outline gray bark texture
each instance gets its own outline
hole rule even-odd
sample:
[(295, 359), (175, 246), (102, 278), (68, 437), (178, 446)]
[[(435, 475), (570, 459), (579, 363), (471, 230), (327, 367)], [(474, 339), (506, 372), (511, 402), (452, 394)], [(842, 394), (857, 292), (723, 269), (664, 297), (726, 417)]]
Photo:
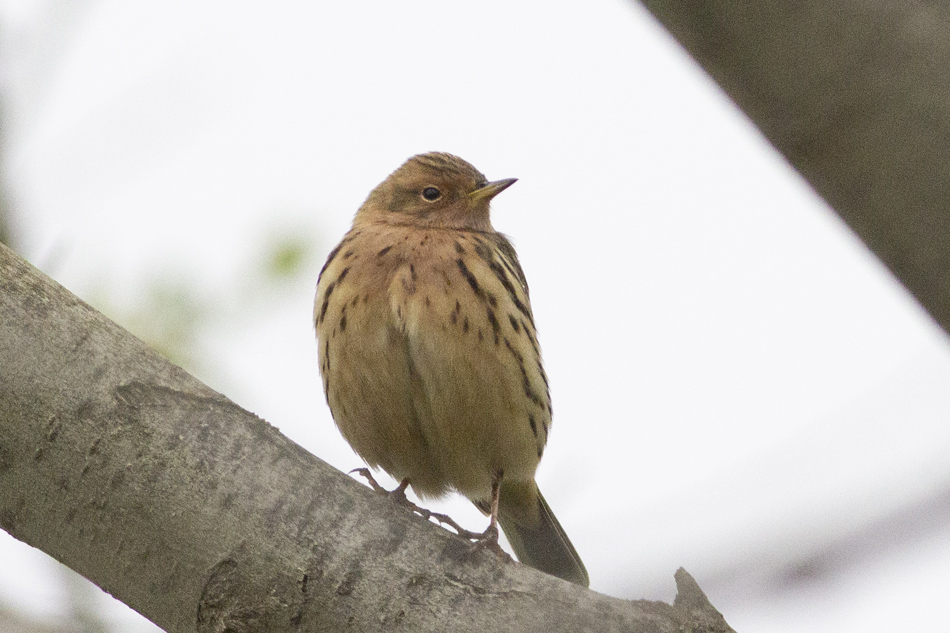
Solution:
[(169, 362), (5, 248), (0, 245), (0, 527), (74, 569), (169, 632), (254, 631), (597, 631), (666, 632), (731, 630), (686, 571), (676, 572), (678, 595), (674, 604), (621, 600), (598, 594), (511, 562), (483, 549), (472, 553), (469, 542), (414, 515), (307, 453), (264, 421), (243, 410)]
[(640, 0), (750, 117), (762, 132), (908, 288), (946, 332), (950, 332), (950, 71), (950, 3), (896, 0), (758, 0), (749, 3), (732, 0)]

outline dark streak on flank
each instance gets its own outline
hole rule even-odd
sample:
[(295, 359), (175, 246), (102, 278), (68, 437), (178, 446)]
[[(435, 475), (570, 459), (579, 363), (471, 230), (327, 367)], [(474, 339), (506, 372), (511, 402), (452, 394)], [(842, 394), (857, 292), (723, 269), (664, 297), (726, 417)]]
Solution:
[(494, 341), (497, 346), (500, 342), (500, 325), (498, 321), (494, 311), (491, 307), (487, 307), (486, 310), (488, 319), (492, 327), (493, 332), (494, 336)]
[(322, 323), (328, 310), (330, 298), (336, 286), (336, 282), (329, 282), (324, 295), (324, 300), (321, 307), (320, 313), (316, 320), (317, 325)]
[(521, 370), (522, 375), (526, 378), (527, 374), (524, 365), (524, 359), (522, 354), (517, 350), (513, 346), (507, 336), (504, 340), (506, 346), (509, 351), (517, 361)]
[(528, 288), (524, 274), (517, 259), (517, 255), (511, 243), (500, 234), (493, 235), (493, 242), (497, 251), (501, 257), (502, 262), (505, 266), (519, 282), (526, 296), (528, 295)]
[(456, 300), (455, 308), (450, 314), (450, 320), (453, 325), (457, 324), (458, 318), (460, 314), (461, 308), (460, 301)]
[(475, 246), (475, 250), (477, 254), (481, 257), (486, 260), (490, 258), (490, 251), (486, 246), (484, 241), (479, 237), (474, 237)]
[(470, 329), (470, 325), (468, 316), (465, 316), (463, 322), (463, 333), (467, 333)]
[(524, 392), (531, 402), (545, 411), (546, 407), (542, 399), (534, 392), (525, 366), (523, 356), (511, 343), (507, 336), (504, 340), (507, 348), (518, 364), (522, 377)]
[(511, 276), (515, 278), (527, 294), (527, 289), (524, 278), (523, 272), (517, 262), (517, 258), (513, 248), (504, 238), (499, 235), (497, 240), (492, 240), (492, 247), (487, 246), (483, 241), (477, 239), (476, 253), (487, 263), (491, 266), (497, 266), (499, 271), (495, 271), (496, 276), (506, 276), (505, 272), (497, 262), (495, 256), (497, 255), (501, 263)]
[(483, 292), (476, 278), (468, 268), (463, 260), (460, 258), (456, 260), (456, 264), (475, 294), (480, 297), (483, 297)]
[(528, 337), (536, 356), (540, 357), (540, 351), (539, 346), (537, 340), (533, 334), (527, 323), (522, 319), (521, 324), (525, 331)]
[(530, 311), (526, 304), (519, 299), (515, 288), (505, 271), (489, 253), (487, 259), (477, 248), (476, 252), (481, 255), (486, 263), (507, 292), (512, 302), (519, 311), (533, 324), (533, 319)]
[(410, 264), (410, 276), (413, 283), (415, 283), (417, 279), (417, 275), (413, 264), (411, 262)]
[(508, 314), (509, 321), (515, 333), (520, 333), (520, 326), (518, 322), (514, 316), (510, 314)]
[(549, 387), (548, 379), (541, 363), (540, 358), (537, 361), (537, 367), (539, 371), (541, 377), (546, 387), (550, 388)]
[(382, 249), (377, 253), (377, 257), (382, 257), (386, 255), (392, 248), (392, 246), (387, 246)]
[(341, 317), (339, 323), (339, 330), (341, 333), (345, 331), (346, 327), (347, 320), (346, 313), (346, 306), (344, 306), (341, 311)]
[(533, 435), (538, 439), (538, 434), (537, 427), (535, 419), (533, 415), (529, 414), (528, 419)]
[(463, 246), (457, 240), (455, 243), (455, 249), (458, 254), (462, 255), (466, 253), (466, 252)]
[(333, 261), (339, 252), (342, 248), (349, 240), (344, 239), (330, 252), (326, 261), (319, 274), (318, 279), (318, 285), (320, 279), (323, 275), (326, 270)]
[(502, 264), (505, 268), (514, 278), (519, 280), (519, 283), (523, 283), (521, 277), (518, 272), (511, 264), (506, 257), (502, 256), (501, 259)]

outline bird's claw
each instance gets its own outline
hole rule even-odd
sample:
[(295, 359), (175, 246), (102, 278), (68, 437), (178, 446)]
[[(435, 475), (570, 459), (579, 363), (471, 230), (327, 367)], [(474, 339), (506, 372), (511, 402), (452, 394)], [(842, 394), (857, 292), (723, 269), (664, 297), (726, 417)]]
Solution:
[(347, 474), (353, 474), (355, 473), (365, 478), (372, 489), (377, 492), (389, 494), (390, 493), (377, 482), (368, 468), (360, 467), (361, 468), (356, 468), (348, 472)]
[(466, 537), (474, 541), (467, 554), (472, 555), (478, 551), (483, 550), (492, 551), (508, 562), (514, 562), (509, 554), (502, 549), (499, 543), (499, 531), (496, 524), (492, 524), (482, 533)]
[(365, 478), (372, 489), (377, 492), (385, 495), (394, 503), (405, 507), (426, 519), (431, 517), (436, 518), (444, 515), (437, 515), (428, 510), (417, 505), (408, 499), (405, 492), (408, 485), (408, 480), (403, 480), (398, 487), (390, 491), (381, 486), (375, 479), (368, 468), (363, 467), (351, 470), (348, 474), (355, 473)]
[(395, 504), (403, 506), (426, 520), (432, 519), (443, 525), (451, 527), (459, 536), (473, 542), (468, 553), (473, 555), (476, 551), (484, 549), (492, 551), (506, 559), (511, 560), (510, 556), (498, 544), (499, 532), (497, 525), (493, 523), (482, 533), (475, 532), (465, 529), (449, 516), (445, 514), (433, 512), (414, 503), (407, 498), (405, 491), (408, 486), (408, 480), (403, 480), (397, 488), (390, 491), (381, 486), (375, 479), (368, 468), (361, 467), (351, 470), (348, 474), (357, 474), (366, 479), (369, 486), (375, 491), (385, 495), (392, 500)]

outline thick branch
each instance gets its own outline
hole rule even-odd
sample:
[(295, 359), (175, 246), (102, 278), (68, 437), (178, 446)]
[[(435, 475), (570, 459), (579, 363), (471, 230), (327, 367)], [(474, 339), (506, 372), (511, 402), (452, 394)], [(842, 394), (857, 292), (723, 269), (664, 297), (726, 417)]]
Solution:
[(623, 601), (591, 592), (480, 550), (470, 555), (468, 542), (411, 514), (323, 463), (268, 425), (161, 358), (130, 335), (0, 245), (0, 527), (78, 571), (168, 631), (270, 630), (437, 631), (633, 631), (730, 630), (687, 573), (677, 573), (679, 595), (675, 604)]
[(946, 331), (950, 332), (950, 72), (950, 7), (947, 3), (851, 0), (761, 0), (753, 3), (737, 0), (641, 0), (738, 104), (771, 141), (908, 288)]

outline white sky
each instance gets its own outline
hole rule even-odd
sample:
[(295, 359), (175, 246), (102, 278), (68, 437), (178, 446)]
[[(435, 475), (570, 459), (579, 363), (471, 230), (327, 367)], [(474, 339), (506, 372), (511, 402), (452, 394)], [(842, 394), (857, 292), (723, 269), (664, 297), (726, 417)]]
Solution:
[[(369, 190), (411, 154), (433, 150), (457, 153), (492, 178), (520, 178), (493, 205), (494, 226), (513, 238), (529, 281), (557, 415), (538, 481), (586, 562), (595, 589), (618, 597), (672, 600), (674, 569), (687, 567), (736, 631), (837, 633), (931, 626), (943, 620), (942, 599), (950, 589), (950, 529), (909, 524), (864, 548), (856, 564), (835, 567), (784, 589), (775, 585), (795, 565), (842, 541), (854, 544), (886, 518), (946, 490), (950, 475), (950, 348), (946, 337), (650, 16), (637, 3), (613, 0), (591, 3), (386, 1), (314, 2), (0, 2), (0, 57), (8, 130), (5, 170), (26, 257), (82, 297), (106, 284), (116, 302), (156, 276), (183, 276), (209, 296), (238, 285), (247, 263), (274, 229), (309, 231), (321, 247), (311, 278), (269, 299), (268, 310), (252, 295), (232, 306), (235, 317), (202, 344), (222, 373), (202, 377), (328, 462), (346, 471), (360, 463), (334, 429), (320, 389), (309, 307), (318, 269)], [(0, 601), (55, 617), (61, 601), (48, 565), (23, 546), (1, 535)], [(466, 501), (440, 505), (475, 530), (485, 521)], [(111, 616), (128, 629), (138, 626), (118, 609)]]

